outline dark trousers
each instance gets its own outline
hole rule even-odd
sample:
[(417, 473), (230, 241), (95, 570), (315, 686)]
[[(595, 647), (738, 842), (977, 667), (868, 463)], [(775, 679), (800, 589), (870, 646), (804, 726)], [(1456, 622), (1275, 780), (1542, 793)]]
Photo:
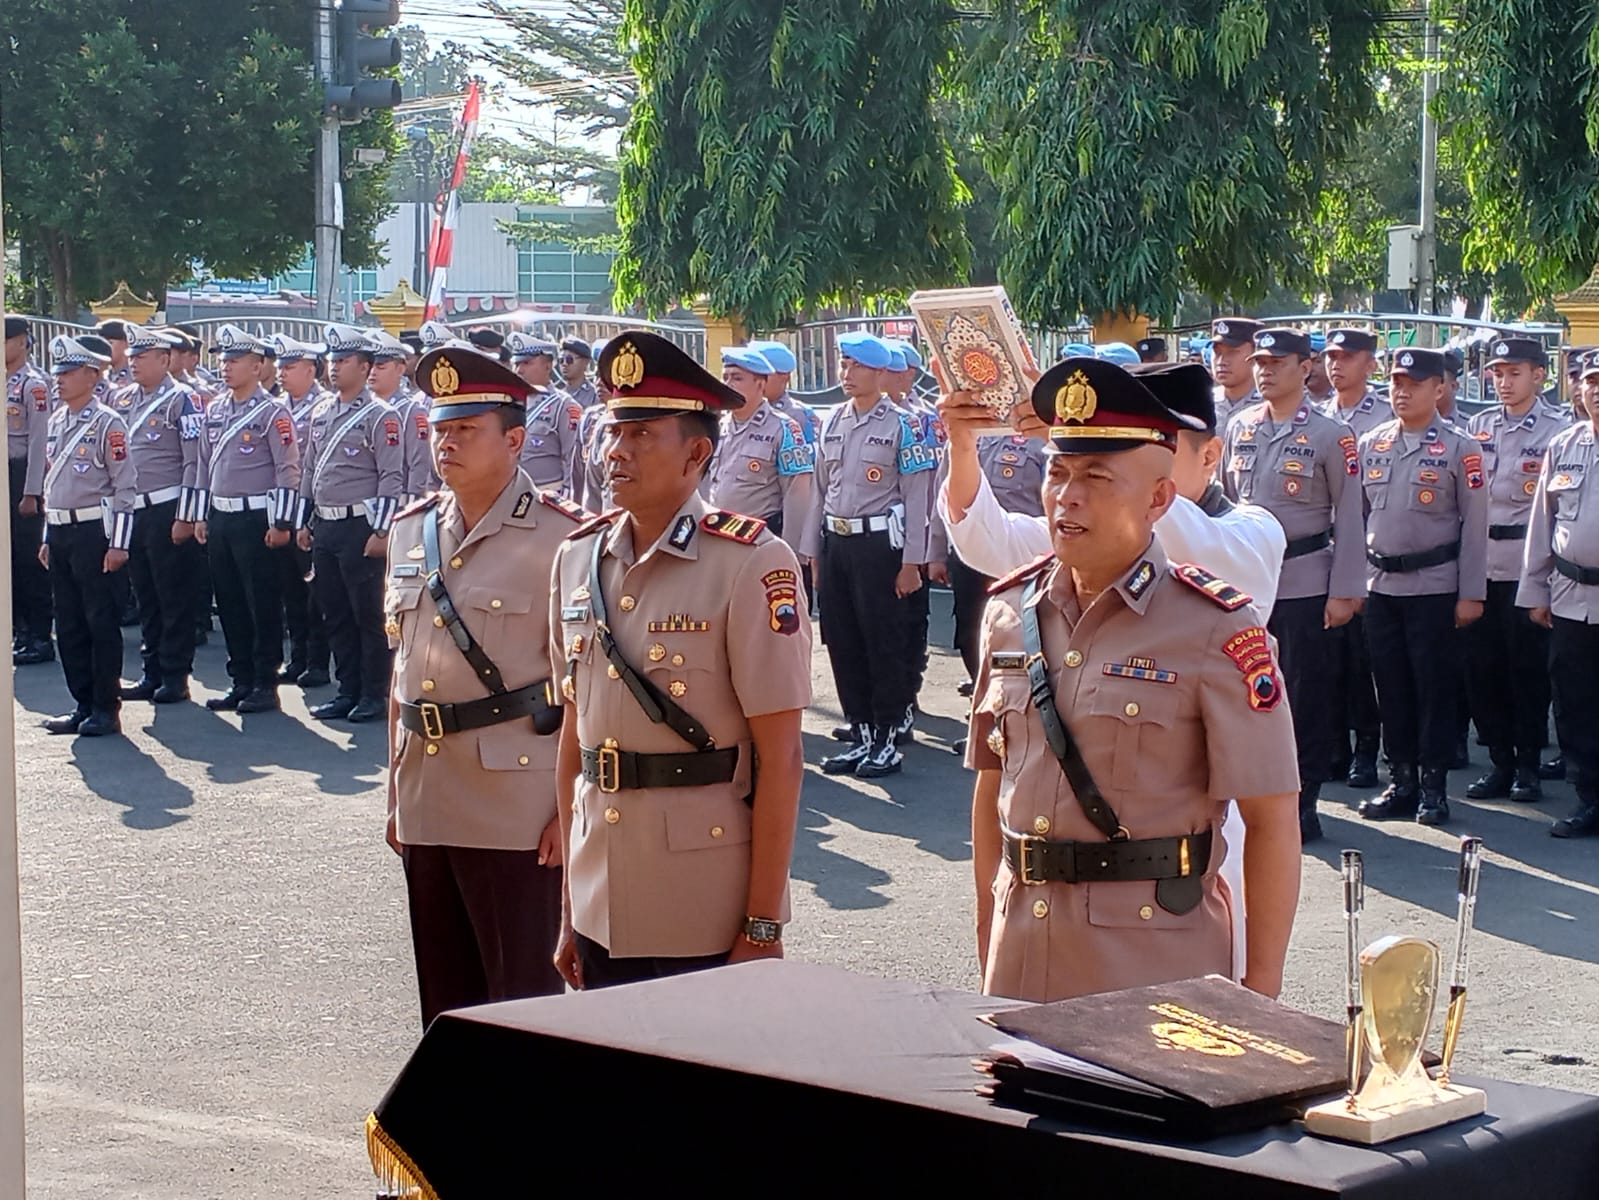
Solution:
[(895, 578), (901, 566), (903, 552), (892, 547), (887, 532), (843, 537), (829, 533), (823, 536), (820, 623), (845, 719), (852, 724), (892, 725), (899, 722), (914, 698), (912, 665), (905, 656), (906, 603), (895, 595)]
[(562, 871), (539, 865), (537, 851), (420, 845), (404, 847), (402, 854), (424, 1030), (441, 1011), (504, 1000), (562, 993), (565, 985), (552, 963), (560, 928)]
[(1551, 640), (1551, 669), (1558, 737), (1570, 771), (1569, 777), (1584, 799), (1599, 795), (1599, 723), (1593, 718), (1599, 711), (1599, 625), (1555, 617)]
[(1495, 765), (1535, 768), (1546, 739), (1551, 690), (1549, 674), (1550, 632), (1532, 621), (1527, 610), (1515, 607), (1516, 582), (1489, 581), (1483, 617), (1466, 628), (1464, 663), (1472, 716)]
[(919, 695), (929, 661), (930, 597), (931, 585), (924, 575), (921, 588), (903, 600), (905, 616), (905, 650), (912, 701)]
[(339, 696), (383, 700), (387, 695), (391, 660), (384, 631), (383, 598), (385, 559), (365, 556), (364, 550), (373, 530), (363, 515), (338, 521), (314, 521), (312, 558), (316, 596), (324, 617), (327, 636), (334, 660)]
[(10, 490), (11, 574), (14, 632), (23, 640), (44, 641), (50, 638), (52, 618), (52, 585), (48, 572), (37, 560), (44, 529), (43, 500), (39, 500), (39, 511), (32, 517), (21, 516), (17, 509), (23, 499), (27, 466), (26, 457), (9, 459), (8, 473)]
[(276, 687), (276, 675), (282, 663), (282, 606), (278, 562), (264, 540), (269, 525), (264, 510), (247, 510), (239, 513), (211, 512), (208, 522), (208, 556), (211, 578), (228, 652), (227, 670), (236, 689)]
[(1318, 785), (1326, 780), (1330, 768), (1334, 743), (1334, 692), (1330, 685), (1335, 669), (1338, 647), (1337, 631), (1324, 629), (1326, 595), (1291, 599), (1277, 599), (1267, 628), (1277, 640), (1285, 687), (1291, 710), (1302, 786)]
[(645, 956), (621, 958), (612, 957), (605, 947), (581, 934), (575, 934), (579, 964), (585, 991), (657, 979), (724, 966), (729, 954), (692, 957), (661, 957)]
[(1447, 769), (1453, 757), (1458, 691), (1457, 639), (1454, 625), (1455, 593), (1403, 597), (1372, 592), (1367, 601), (1365, 623), (1378, 700), (1385, 753), (1391, 763), (1417, 763), (1423, 768)]
[(1349, 622), (1334, 631), (1336, 668), (1333, 673), (1334, 752), (1340, 759), (1350, 758), (1349, 734), (1353, 734), (1356, 741), (1376, 742), (1380, 736), (1380, 721), (1363, 615), (1357, 615)]
[(118, 711), (124, 641), (110, 577), (103, 569), (108, 542), (100, 521), (50, 527), (49, 535), (49, 574), (56, 619), (58, 649), (67, 685), (79, 710)]
[(312, 554), (291, 543), (279, 560), (285, 624), (290, 645), (290, 661), (307, 669), (326, 670), (329, 659), (329, 643), (322, 609), (306, 576), (312, 571)]
[(193, 539), (175, 545), (170, 537), (178, 503), (177, 499), (140, 510), (135, 514), (129, 564), (129, 572), (140, 615), (143, 678), (157, 682), (183, 678), (191, 674), (195, 647), (194, 595), (199, 583), (200, 548)]
[(969, 679), (975, 679), (980, 663), (982, 621), (988, 597), (987, 590), (994, 580), (968, 566), (951, 548), (948, 558), (949, 577), (953, 596), (953, 643), (962, 660)]

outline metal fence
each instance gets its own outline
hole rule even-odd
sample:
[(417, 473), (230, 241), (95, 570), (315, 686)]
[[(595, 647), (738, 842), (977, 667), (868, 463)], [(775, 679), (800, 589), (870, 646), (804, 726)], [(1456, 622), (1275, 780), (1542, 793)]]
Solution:
[[(202, 341), (209, 345), (215, 331), (223, 325), (232, 324), (259, 336), (268, 337), (279, 334), (313, 344), (322, 341), (325, 323), (313, 319), (280, 317), (261, 318), (249, 317), (216, 317), (180, 322), (198, 329)], [(48, 369), (48, 347), (53, 337), (91, 332), (97, 327), (45, 317), (25, 316), (34, 337), (29, 357), (42, 368)]]

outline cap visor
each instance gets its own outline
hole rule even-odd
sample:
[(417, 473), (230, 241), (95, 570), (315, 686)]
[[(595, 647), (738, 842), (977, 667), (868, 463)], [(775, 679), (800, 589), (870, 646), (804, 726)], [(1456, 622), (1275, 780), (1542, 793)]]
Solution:
[(433, 424), (480, 415), (502, 407), (511, 407), (522, 409), (523, 405), (507, 398), (494, 397), (479, 399), (469, 399), (456, 402), (433, 405), (429, 412), (429, 422)]
[(1157, 440), (1140, 440), (1136, 439), (1079, 437), (1069, 438), (1049, 438), (1047, 444), (1047, 453), (1051, 455), (1102, 455), (1132, 450), (1144, 446), (1156, 446), (1175, 452), (1175, 435)]

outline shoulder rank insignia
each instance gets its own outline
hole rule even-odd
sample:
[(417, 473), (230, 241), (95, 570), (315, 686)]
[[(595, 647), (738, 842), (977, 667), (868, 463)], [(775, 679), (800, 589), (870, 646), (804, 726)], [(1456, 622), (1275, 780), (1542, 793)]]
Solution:
[(1048, 554), (1036, 559), (995, 582), (988, 589), (989, 596), (998, 595), (1028, 580), (1055, 561), (1054, 554)]
[(709, 512), (701, 521), (701, 526), (709, 533), (747, 545), (753, 544), (766, 528), (766, 522), (761, 519), (721, 510)]
[(423, 512), (437, 504), (441, 498), (439, 494), (435, 494), (420, 498), (399, 512), (396, 519)]
[(1254, 598), (1195, 564), (1172, 565), (1173, 576), (1198, 591), (1220, 607), (1228, 611), (1234, 611), (1252, 602)]
[(564, 539), (570, 541), (578, 540), (598, 530), (610, 526), (622, 513), (623, 509), (617, 508), (591, 517), (583, 522)]
[(537, 496), (540, 503), (581, 524), (587, 521), (593, 515), (587, 510), (570, 500), (550, 492), (540, 491)]

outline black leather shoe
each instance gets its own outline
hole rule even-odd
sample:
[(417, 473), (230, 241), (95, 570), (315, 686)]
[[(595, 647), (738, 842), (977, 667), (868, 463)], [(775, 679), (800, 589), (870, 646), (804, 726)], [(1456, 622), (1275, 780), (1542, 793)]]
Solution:
[(1551, 836), (1562, 839), (1589, 836), (1599, 833), (1599, 803), (1579, 801), (1579, 806), (1571, 816), (1555, 822), (1549, 830)]
[(160, 686), (159, 681), (152, 679), (148, 676), (144, 676), (134, 685), (119, 688), (119, 698), (124, 701), (150, 701)]
[(1378, 786), (1379, 780), (1377, 763), (1380, 741), (1375, 738), (1357, 737), (1355, 750), (1345, 778), (1347, 786), (1355, 788), (1369, 788)]
[(854, 773), (859, 778), (877, 778), (900, 772), (904, 756), (896, 747), (896, 735), (900, 726), (875, 726), (871, 732), (867, 755), (856, 765)]
[(1559, 754), (1539, 765), (1538, 772), (1540, 779), (1544, 781), (1557, 781), (1564, 780), (1566, 776), (1566, 764), (1563, 754)]
[(1420, 797), (1415, 764), (1396, 764), (1390, 764), (1390, 785), (1379, 797), (1361, 802), (1359, 814), (1366, 820), (1408, 819), (1416, 815)]
[(43, 722), (43, 727), (48, 733), (57, 735), (76, 734), (81, 726), (91, 714), (86, 710), (77, 710), (73, 713), (49, 719)]
[(285, 665), (278, 674), (279, 683), (297, 683), (300, 676), (307, 672), (307, 666), (303, 661), (295, 660)]
[(1489, 799), (1502, 799), (1511, 795), (1515, 773), (1511, 767), (1495, 764), (1488, 773), (1468, 785), (1466, 792), (1467, 797), (1474, 800)]
[(865, 724), (853, 727), (853, 745), (837, 754), (824, 758), (820, 764), (823, 772), (830, 775), (853, 773), (855, 769), (867, 756), (871, 748), (870, 729)]
[(105, 710), (96, 710), (78, 726), (77, 732), (80, 737), (91, 737), (117, 735), (122, 732), (118, 713)]
[(852, 744), (858, 740), (858, 728), (853, 725), (843, 725), (832, 728), (829, 735), (836, 741)]
[(964, 736), (955, 740), (950, 746), (951, 751), (958, 757), (963, 759), (966, 752), (968, 739)]
[(1436, 826), (1446, 823), (1450, 816), (1447, 794), (1447, 771), (1443, 768), (1429, 768), (1422, 771), (1420, 782), (1420, 794), (1416, 817), (1416, 822), (1421, 825)]
[(383, 700), (371, 698), (363, 698), (345, 715), (345, 719), (353, 723), (358, 723), (376, 720), (386, 717), (387, 713), (387, 706)]
[(51, 662), (55, 657), (54, 643), (46, 639), (28, 644), (22, 649), (15, 652), (13, 657), (14, 665), (34, 665)]
[(259, 713), (280, 710), (280, 704), (276, 685), (256, 688), (238, 702), (236, 710), (242, 714)]
[(205, 707), (210, 711), (231, 711), (237, 709), (242, 701), (250, 694), (253, 689), (245, 686), (235, 685), (224, 694), (205, 701)]
[(309, 711), (313, 718), (319, 720), (336, 720), (346, 718), (358, 704), (357, 698), (344, 696), (336, 696), (335, 698), (313, 707)]
[(300, 675), (296, 681), (299, 687), (306, 689), (316, 688), (326, 686), (331, 683), (331, 678), (327, 670), (319, 668), (312, 668)]
[(171, 704), (183, 702), (190, 699), (190, 692), (186, 675), (166, 680), (154, 693), (151, 698), (152, 702), (156, 704)]
[(1509, 797), (1513, 802), (1524, 803), (1535, 803), (1542, 799), (1541, 785), (1537, 769), (1530, 767), (1518, 767), (1515, 772), (1512, 786), (1509, 792)]
[(974, 682), (971, 680), (966, 680), (959, 684), (957, 688), (958, 695), (965, 698), (972, 697), (974, 690)]

